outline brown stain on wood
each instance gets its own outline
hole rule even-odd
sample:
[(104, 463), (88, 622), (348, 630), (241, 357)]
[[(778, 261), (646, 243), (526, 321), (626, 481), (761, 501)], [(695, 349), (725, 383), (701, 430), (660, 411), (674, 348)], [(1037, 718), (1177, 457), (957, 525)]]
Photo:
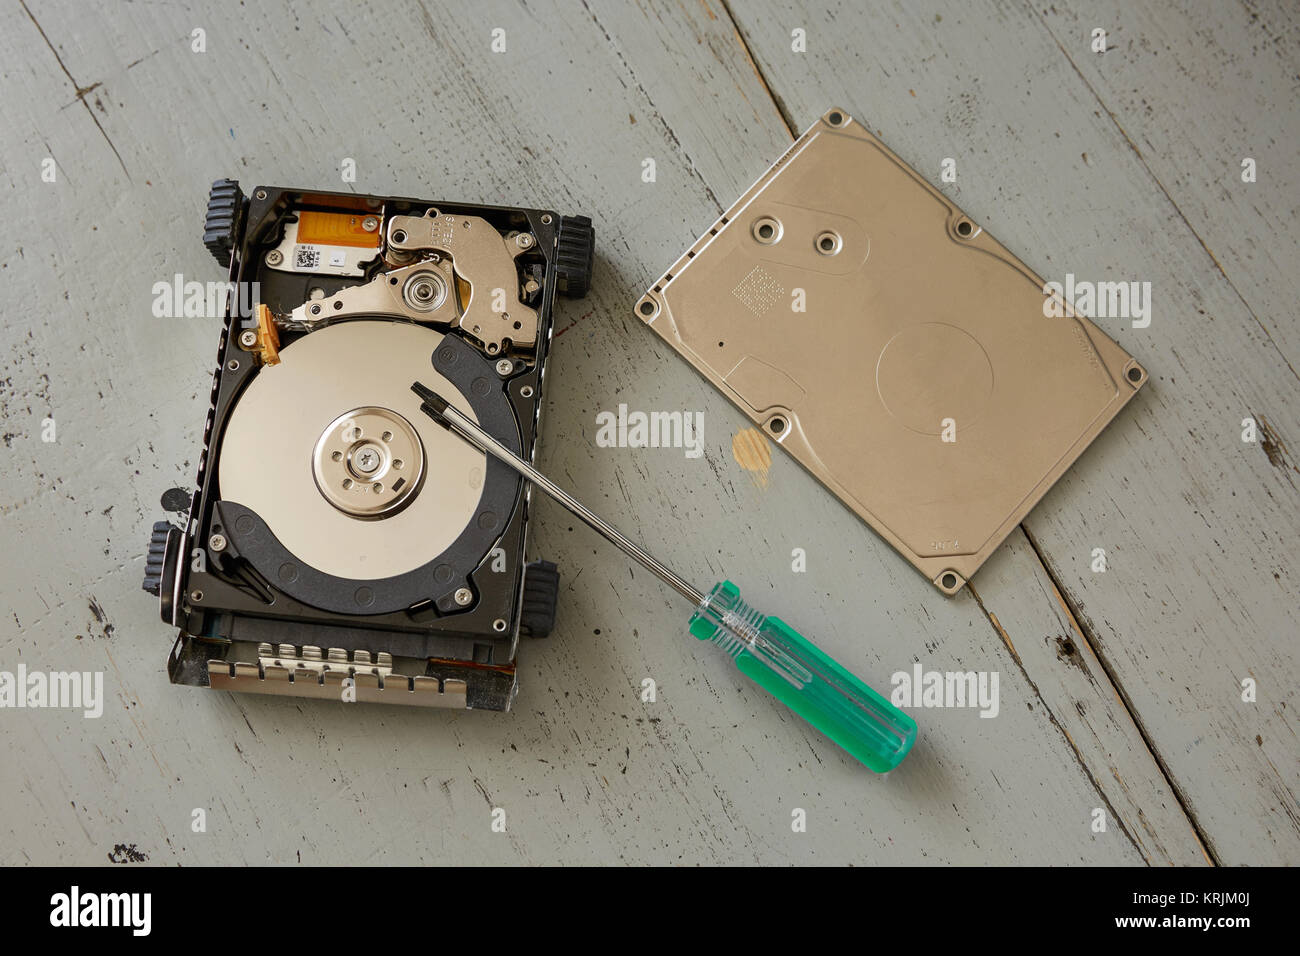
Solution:
[(768, 482), (768, 475), (771, 465), (771, 446), (765, 435), (756, 428), (750, 427), (741, 430), (734, 435), (732, 441), (733, 456), (738, 464), (747, 471), (758, 488), (765, 488)]
[(1261, 415), (1254, 415), (1258, 426), (1261, 447), (1264, 451), (1271, 465), (1284, 470), (1298, 470), (1290, 463), (1286, 444), (1273, 429), (1265, 416)]

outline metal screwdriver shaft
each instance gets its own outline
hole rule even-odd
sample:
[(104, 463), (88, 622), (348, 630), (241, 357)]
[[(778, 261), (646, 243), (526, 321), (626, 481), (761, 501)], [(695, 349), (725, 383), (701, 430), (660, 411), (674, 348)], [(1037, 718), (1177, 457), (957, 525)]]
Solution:
[(428, 407), (425, 412), (468, 442), (501, 461), (539, 487), (609, 541), (631, 556), (671, 587), (697, 605), (703, 600), (704, 594), (646, 552), (611, 525), (592, 512), (530, 464), (499, 443), (476, 423), (425, 386), (415, 382), (412, 388)]
[(444, 427), (522, 475), (696, 606), (689, 628), (694, 637), (713, 642), (733, 658), (740, 670), (871, 769), (885, 773), (902, 761), (917, 736), (915, 722), (776, 617), (767, 617), (741, 601), (737, 587), (728, 581), (719, 584), (707, 595), (687, 582), (506, 447), (431, 389), (416, 381), (411, 388), (422, 400), (421, 410)]

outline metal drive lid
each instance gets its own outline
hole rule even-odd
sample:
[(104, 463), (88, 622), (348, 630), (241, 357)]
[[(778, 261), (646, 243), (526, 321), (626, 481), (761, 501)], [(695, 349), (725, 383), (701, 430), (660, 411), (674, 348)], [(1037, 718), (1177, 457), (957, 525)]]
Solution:
[(946, 594), (956, 592), (1145, 382), (1146, 373), (1128, 354), (1064, 301), (1044, 295), (1045, 282), (841, 109), (831, 109), (800, 138), (635, 305), (635, 314), (737, 405), (771, 440), (777, 442)]

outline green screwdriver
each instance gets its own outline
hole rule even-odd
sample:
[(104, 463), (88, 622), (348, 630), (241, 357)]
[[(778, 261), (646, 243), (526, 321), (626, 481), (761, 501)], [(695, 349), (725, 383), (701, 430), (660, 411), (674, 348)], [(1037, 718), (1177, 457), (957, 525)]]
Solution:
[(740, 671), (873, 771), (885, 773), (897, 766), (911, 749), (917, 734), (916, 722), (776, 617), (765, 616), (741, 599), (738, 588), (728, 580), (716, 585), (707, 595), (699, 591), (498, 441), (431, 389), (416, 381), (411, 388), (422, 400), (421, 410), (452, 433), (509, 466), (693, 603), (696, 609), (688, 624), (691, 635), (714, 644), (732, 657)]

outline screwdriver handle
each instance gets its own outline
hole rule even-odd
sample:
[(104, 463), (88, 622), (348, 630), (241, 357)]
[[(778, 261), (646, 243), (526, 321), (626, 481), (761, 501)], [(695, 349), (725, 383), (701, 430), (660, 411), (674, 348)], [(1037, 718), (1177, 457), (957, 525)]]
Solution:
[(728, 580), (714, 586), (690, 620), (689, 631), (694, 637), (714, 643), (734, 658), (739, 670), (873, 771), (884, 774), (898, 765), (912, 747), (918, 730), (915, 721), (853, 675), (778, 618), (764, 616), (741, 599), (738, 588)]

